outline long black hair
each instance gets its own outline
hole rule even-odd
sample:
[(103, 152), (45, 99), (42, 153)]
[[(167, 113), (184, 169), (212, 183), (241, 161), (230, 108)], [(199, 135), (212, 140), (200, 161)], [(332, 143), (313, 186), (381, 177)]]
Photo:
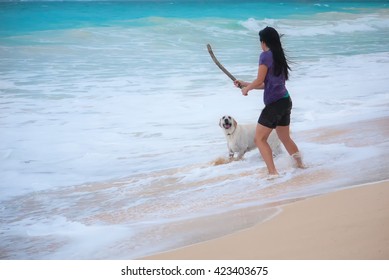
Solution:
[(267, 46), (272, 52), (273, 59), (274, 75), (277, 76), (284, 74), (286, 81), (289, 77), (289, 72), (290, 68), (280, 41), (280, 36), (277, 31), (273, 27), (267, 27), (259, 31), (259, 37), (261, 42), (265, 42)]

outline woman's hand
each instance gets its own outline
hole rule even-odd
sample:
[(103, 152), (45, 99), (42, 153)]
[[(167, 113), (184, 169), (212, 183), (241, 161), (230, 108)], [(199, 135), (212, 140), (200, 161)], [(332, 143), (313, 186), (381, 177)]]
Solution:
[(249, 91), (248, 86), (250, 83), (243, 81), (239, 80), (235, 80), (234, 83), (235, 86), (241, 89), (243, 95), (246, 96), (247, 96)]
[(235, 80), (234, 83), (235, 86), (239, 88), (243, 88), (243, 84), (244, 82), (240, 80)]
[(249, 91), (248, 87), (244, 87), (241, 89), (242, 95), (247, 96)]

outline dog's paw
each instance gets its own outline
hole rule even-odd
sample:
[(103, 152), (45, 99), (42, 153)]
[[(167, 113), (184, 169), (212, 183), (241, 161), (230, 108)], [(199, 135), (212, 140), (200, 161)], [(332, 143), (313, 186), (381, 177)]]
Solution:
[(233, 158), (226, 158), (220, 157), (216, 159), (217, 160), (212, 161), (211, 165), (216, 166), (224, 164), (227, 164), (233, 161), (235, 159)]

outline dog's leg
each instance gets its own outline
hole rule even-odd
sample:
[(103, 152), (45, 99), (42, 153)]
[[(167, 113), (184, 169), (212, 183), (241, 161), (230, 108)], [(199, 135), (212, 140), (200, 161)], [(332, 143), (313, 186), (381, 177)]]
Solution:
[(237, 159), (240, 160), (242, 159), (245, 153), (245, 151), (241, 152), (239, 152), (238, 155)]

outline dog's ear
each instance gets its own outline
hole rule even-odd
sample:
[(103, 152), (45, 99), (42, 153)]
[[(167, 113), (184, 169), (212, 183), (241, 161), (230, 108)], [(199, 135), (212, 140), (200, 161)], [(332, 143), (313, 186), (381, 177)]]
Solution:
[(238, 124), (236, 120), (234, 118), (233, 122), (235, 127), (237, 127)]
[(222, 127), (222, 119), (220, 119), (219, 122), (219, 126)]

